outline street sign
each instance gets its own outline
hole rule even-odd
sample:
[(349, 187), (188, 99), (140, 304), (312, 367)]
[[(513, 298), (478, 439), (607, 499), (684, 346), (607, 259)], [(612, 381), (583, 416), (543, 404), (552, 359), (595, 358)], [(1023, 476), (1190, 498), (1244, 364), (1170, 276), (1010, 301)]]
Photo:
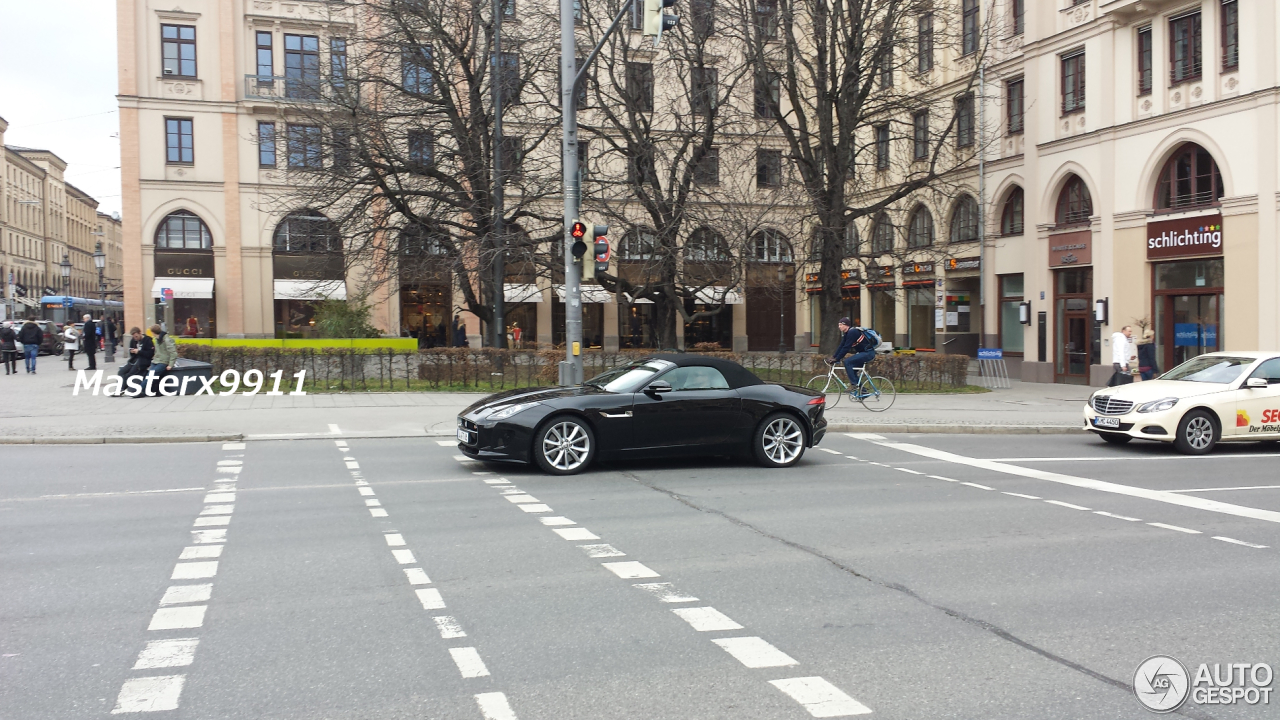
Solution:
[(167, 302), (172, 302), (174, 295), (172, 288), (162, 288), (162, 295), (163, 299)]
[(994, 348), (978, 348), (978, 360), (998, 360), (1003, 358), (1003, 354), (1002, 349)]
[(63, 297), (62, 303), (63, 309), (69, 309), (73, 308), (74, 304), (73, 298), (69, 297)]

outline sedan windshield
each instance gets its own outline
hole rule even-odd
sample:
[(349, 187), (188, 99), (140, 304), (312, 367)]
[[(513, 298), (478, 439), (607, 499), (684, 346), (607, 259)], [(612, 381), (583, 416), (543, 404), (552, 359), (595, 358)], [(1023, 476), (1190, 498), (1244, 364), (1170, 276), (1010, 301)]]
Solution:
[(1201, 356), (1192, 359), (1176, 367), (1161, 377), (1162, 380), (1176, 380), (1207, 383), (1227, 384), (1236, 380), (1244, 370), (1256, 361), (1252, 358), (1213, 356)]
[(607, 371), (587, 381), (586, 384), (596, 386), (610, 392), (632, 392), (657, 374), (673, 366), (670, 362), (659, 360), (650, 360), (618, 367)]

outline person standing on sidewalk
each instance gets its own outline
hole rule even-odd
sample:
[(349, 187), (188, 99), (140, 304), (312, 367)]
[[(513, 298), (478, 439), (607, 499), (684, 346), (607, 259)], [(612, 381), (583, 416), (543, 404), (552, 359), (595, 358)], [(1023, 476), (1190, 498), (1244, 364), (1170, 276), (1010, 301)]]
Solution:
[(17, 337), (17, 333), (14, 331), (12, 322), (6, 321), (0, 329), (0, 358), (3, 362), (6, 375), (16, 375)]
[(62, 334), (64, 342), (64, 349), (68, 362), (68, 371), (74, 371), (74, 358), (79, 346), (79, 341), (81, 336), (79, 332), (72, 323), (67, 323), (64, 328)]
[(26, 371), (32, 374), (36, 373), (36, 362), (40, 346), (43, 340), (43, 331), (36, 323), (34, 317), (29, 317), (18, 333), (18, 341), (23, 345), (24, 363)]
[(99, 334), (97, 325), (92, 319), (91, 314), (83, 314), (82, 348), (88, 359), (88, 370), (96, 370), (96, 353), (98, 348)]
[(1107, 386), (1114, 386), (1126, 384), (1132, 382), (1131, 365), (1131, 358), (1134, 354), (1131, 344), (1132, 328), (1126, 325), (1111, 336), (1113, 374)]
[(105, 341), (109, 348), (109, 354), (114, 355), (119, 338), (117, 325), (112, 317), (107, 316), (105, 322)]

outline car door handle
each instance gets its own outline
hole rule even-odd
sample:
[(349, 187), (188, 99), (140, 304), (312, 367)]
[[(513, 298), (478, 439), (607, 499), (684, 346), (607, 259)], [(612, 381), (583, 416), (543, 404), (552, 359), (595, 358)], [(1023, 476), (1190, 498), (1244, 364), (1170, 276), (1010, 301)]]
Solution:
[(616, 414), (611, 414), (602, 410), (600, 413), (603, 417), (608, 418), (627, 418), (632, 417), (632, 411), (627, 411)]

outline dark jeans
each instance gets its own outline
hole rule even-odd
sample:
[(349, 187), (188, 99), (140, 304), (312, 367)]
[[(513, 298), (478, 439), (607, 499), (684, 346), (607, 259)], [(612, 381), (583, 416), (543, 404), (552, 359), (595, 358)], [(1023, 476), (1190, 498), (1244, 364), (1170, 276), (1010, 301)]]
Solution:
[(863, 367), (874, 359), (875, 355), (874, 349), (862, 352), (848, 355), (842, 361), (849, 379), (851, 388), (856, 387), (858, 380), (858, 369)]
[(28, 372), (35, 372), (37, 363), (37, 358), (39, 350), (39, 345), (28, 343), (23, 346), (24, 348), (25, 367)]

